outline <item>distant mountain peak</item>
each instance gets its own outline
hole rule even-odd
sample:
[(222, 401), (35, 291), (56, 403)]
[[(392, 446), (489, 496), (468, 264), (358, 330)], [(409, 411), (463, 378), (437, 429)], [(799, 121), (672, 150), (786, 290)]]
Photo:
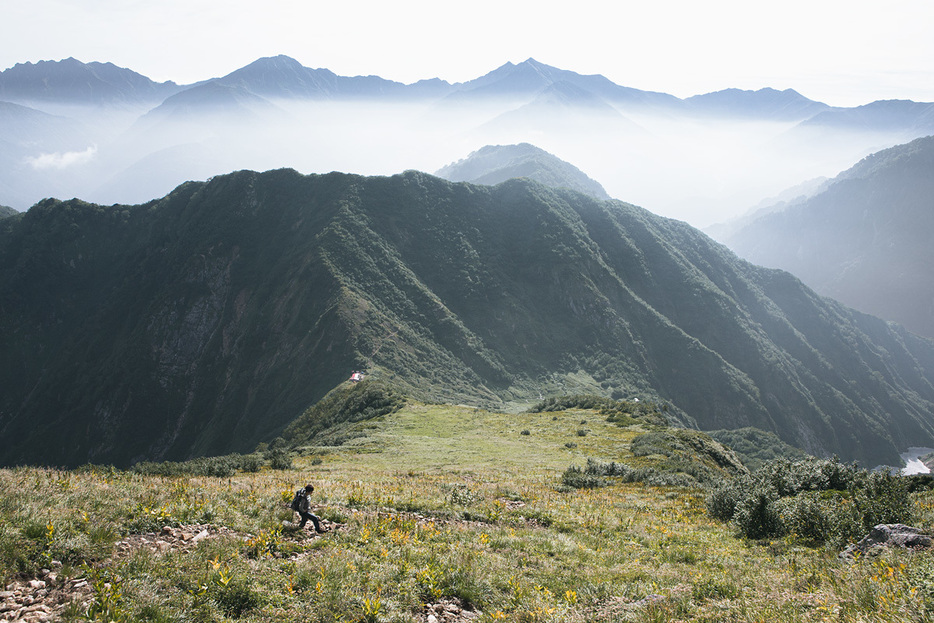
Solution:
[(495, 185), (512, 178), (527, 178), (551, 187), (560, 188), (568, 188), (601, 199), (608, 199), (609, 197), (602, 185), (589, 177), (578, 168), (546, 151), (528, 143), (521, 143), (510, 145), (487, 145), (473, 152), (466, 158), (441, 168), (436, 174), (440, 177), (453, 181), (464, 181), (488, 185)]
[(730, 88), (687, 98), (685, 102), (695, 113), (722, 116), (759, 117), (786, 120), (804, 120), (830, 108), (825, 104), (809, 99), (792, 89), (779, 90), (769, 87), (756, 90), (744, 90), (736, 88)]
[(172, 82), (157, 83), (135, 71), (117, 66), (110, 62), (95, 62), (85, 63), (72, 57), (58, 61), (40, 61), (36, 63), (21, 63), (0, 73), (0, 99), (17, 102), (52, 101), (102, 105), (133, 103), (158, 102), (182, 88)]

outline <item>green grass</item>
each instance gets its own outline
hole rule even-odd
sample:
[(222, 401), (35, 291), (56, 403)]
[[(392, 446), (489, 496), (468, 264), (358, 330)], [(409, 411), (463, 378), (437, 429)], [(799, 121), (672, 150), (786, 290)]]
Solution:
[[(90, 609), (71, 607), (65, 618), (128, 621), (425, 621), (426, 605), (454, 599), (479, 614), (479, 621), (925, 621), (934, 613), (934, 564), (929, 553), (892, 553), (875, 560), (841, 561), (833, 551), (803, 547), (791, 540), (758, 543), (737, 538), (733, 528), (706, 516), (702, 490), (619, 484), (588, 490), (563, 490), (560, 475), (571, 464), (583, 465), (588, 457), (620, 461), (630, 460), (629, 443), (641, 431), (606, 422), (595, 412), (582, 410), (505, 416), (461, 407), (412, 404), (389, 416), (352, 425), (354, 436), (342, 447), (305, 447), (291, 470), (241, 473), (229, 478), (193, 477), (171, 478), (98, 470), (67, 472), (29, 468), (0, 471), (0, 563), (5, 582), (29, 577), (54, 560), (63, 562), (63, 576), (86, 576), (95, 588)], [(189, 550), (160, 555), (141, 549), (113, 558), (113, 544), (128, 534), (159, 530), (162, 526), (203, 522), (228, 527), (233, 535), (203, 541)], [(281, 522), (292, 514), (284, 508), (294, 489), (308, 481), (315, 483), (320, 516), (345, 525), (320, 539), (281, 531)], [(923, 526), (930, 528), (934, 519), (934, 497), (926, 492), (915, 500)]]

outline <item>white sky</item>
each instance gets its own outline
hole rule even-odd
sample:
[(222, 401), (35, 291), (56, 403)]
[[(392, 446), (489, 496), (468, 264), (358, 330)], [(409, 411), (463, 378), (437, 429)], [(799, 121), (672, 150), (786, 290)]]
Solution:
[(508, 61), (520, 62), (531, 56), (544, 63), (585, 74), (602, 74), (620, 85), (686, 96), (728, 88), (794, 88), (808, 97), (833, 105), (850, 106), (891, 98), (934, 102), (934, 3), (929, 0), (788, 0), (767, 3), (760, 0), (577, 0), (573, 1), (477, 0), (456, 3), (439, 0), (77, 0), (0, 0), (0, 70), (21, 62), (74, 57), (82, 61), (110, 61), (159, 81), (186, 83), (223, 75), (260, 57), (286, 53), (310, 68), (325, 67), (341, 75), (376, 75), (407, 83), (436, 76), (454, 83), (476, 78)]

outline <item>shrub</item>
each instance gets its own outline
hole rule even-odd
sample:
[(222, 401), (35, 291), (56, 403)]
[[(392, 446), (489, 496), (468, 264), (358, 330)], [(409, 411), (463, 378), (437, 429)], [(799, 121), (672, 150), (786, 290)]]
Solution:
[(612, 407), (616, 401), (611, 399), (595, 395), (572, 395), (547, 398), (532, 407), (527, 411), (534, 413), (561, 411), (575, 408), (580, 409), (590, 409), (595, 410), (607, 407)]
[(586, 472), (577, 466), (571, 466), (565, 470), (562, 476), (562, 482), (564, 486), (579, 489), (587, 489), (598, 488), (606, 485), (606, 481), (602, 478), (591, 473)]
[(807, 459), (796, 461), (777, 459), (766, 464), (752, 475), (721, 484), (708, 495), (706, 503), (709, 516), (724, 521), (732, 520), (744, 537), (759, 539), (792, 535), (810, 545), (832, 544), (839, 545), (861, 538), (873, 526), (879, 523), (906, 523), (911, 521), (912, 509), (909, 480), (886, 472), (873, 472), (842, 463), (838, 460)]
[(269, 462), (270, 468), (277, 470), (286, 470), (292, 468), (292, 457), (287, 451), (281, 448), (277, 448), (269, 452), (268, 460)]
[(757, 539), (767, 538), (779, 535), (782, 530), (782, 522), (775, 505), (776, 496), (774, 492), (763, 488), (758, 488), (749, 495), (740, 500), (736, 506), (733, 520), (742, 533), (748, 538)]
[(737, 504), (743, 496), (744, 490), (743, 483), (735, 481), (723, 482), (719, 487), (715, 488), (707, 497), (706, 502), (706, 509), (709, 516), (722, 521), (730, 521), (733, 517), (735, 513)]

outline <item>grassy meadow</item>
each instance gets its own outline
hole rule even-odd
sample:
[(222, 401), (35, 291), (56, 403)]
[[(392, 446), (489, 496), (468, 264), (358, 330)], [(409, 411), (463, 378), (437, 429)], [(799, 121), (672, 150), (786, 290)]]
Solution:
[[(290, 469), (239, 473), (231, 477), (160, 477), (100, 468), (66, 471), (32, 468), (0, 469), (0, 567), (5, 585), (35, 576), (60, 561), (60, 576), (88, 578), (91, 601), (65, 608), (65, 620), (140, 621), (247, 621), (372, 622), (454, 620), (535, 622), (539, 621), (926, 621), (934, 618), (934, 560), (931, 553), (890, 552), (872, 559), (840, 560), (834, 550), (804, 547), (793, 539), (752, 542), (738, 537), (735, 528), (707, 517), (704, 490), (624, 484), (581, 490), (562, 488), (561, 475), (571, 465), (583, 465), (588, 457), (648, 465), (653, 457), (632, 457), (628, 444), (640, 429), (619, 427), (592, 411), (580, 410), (504, 416), (470, 408), (410, 403), (396, 413), (347, 427), (342, 446), (303, 448)], [(156, 552), (146, 548), (114, 548), (125, 536), (196, 524), (227, 528), (189, 548)], [(286, 506), (296, 488), (314, 482), (317, 513), (335, 529), (320, 537), (282, 527), (294, 515)], [(934, 528), (934, 494), (916, 494), (916, 526)], [(445, 618), (430, 606), (453, 604)]]

